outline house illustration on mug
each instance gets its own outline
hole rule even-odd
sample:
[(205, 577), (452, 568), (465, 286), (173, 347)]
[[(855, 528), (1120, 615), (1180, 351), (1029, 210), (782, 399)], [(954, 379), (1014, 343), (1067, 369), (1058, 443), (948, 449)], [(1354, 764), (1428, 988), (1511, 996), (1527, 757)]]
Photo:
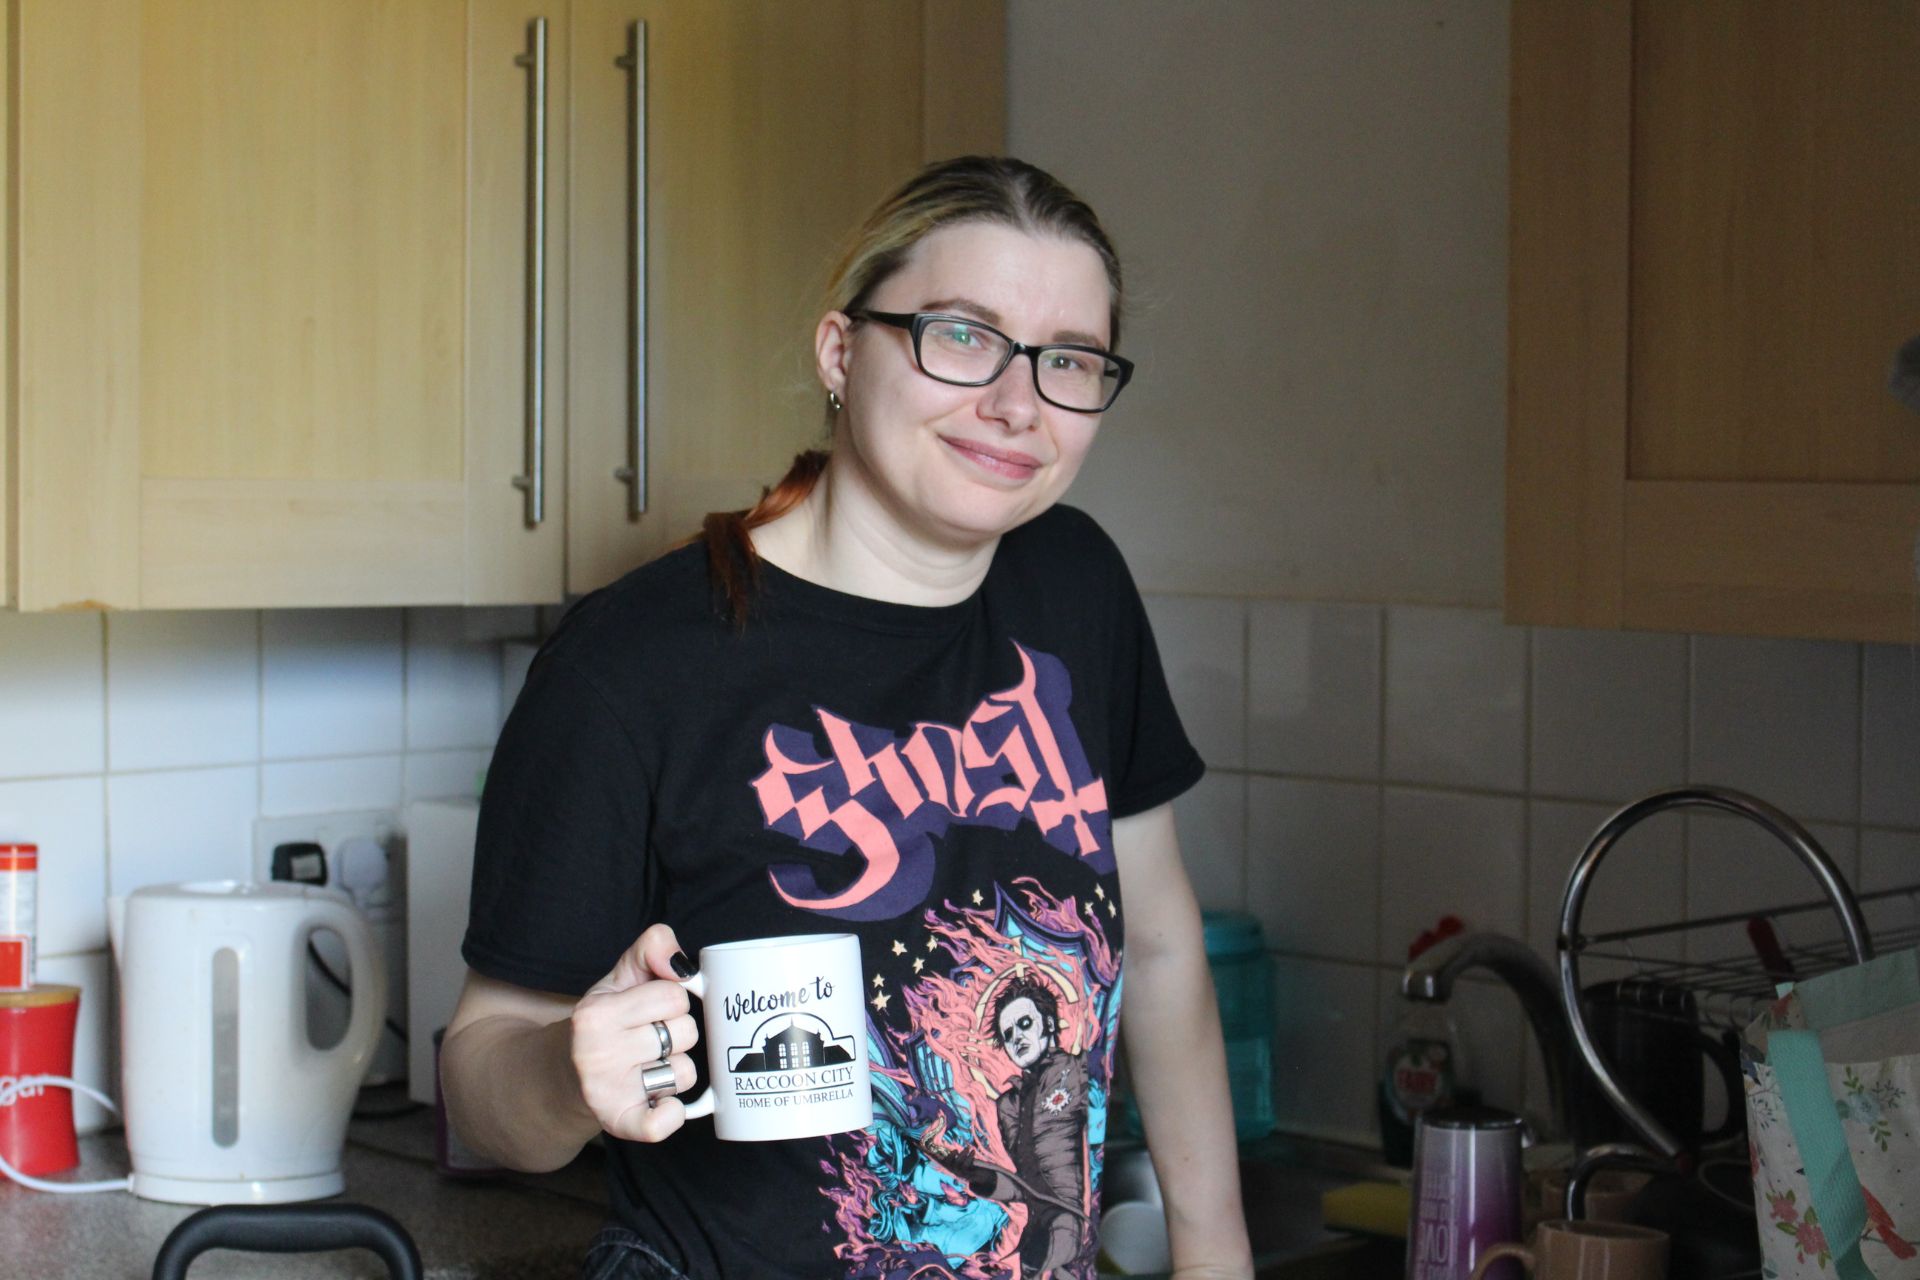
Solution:
[[(850, 1037), (834, 1036), (830, 1027), (822, 1020), (810, 1014), (794, 1014), (766, 1020), (755, 1030), (748, 1045), (728, 1049), (730, 1071), (739, 1074), (794, 1070), (853, 1061)], [(751, 1041), (760, 1041), (760, 1050), (754, 1052)], [(817, 1025), (818, 1031), (802, 1026), (802, 1022)], [(777, 1023), (784, 1023), (778, 1030), (770, 1030)]]

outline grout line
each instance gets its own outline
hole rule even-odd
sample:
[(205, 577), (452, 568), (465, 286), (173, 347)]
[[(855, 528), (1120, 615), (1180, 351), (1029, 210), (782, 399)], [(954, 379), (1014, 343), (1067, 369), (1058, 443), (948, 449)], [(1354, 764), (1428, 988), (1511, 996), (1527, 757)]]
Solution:
[(401, 752), (404, 757), (411, 749), (409, 737), (410, 729), (411, 650), (410, 641), (411, 624), (410, 611), (403, 607), (400, 612), (401, 702)]
[(103, 887), (110, 895), (112, 884), (113, 858), (113, 834), (108, 781), (111, 769), (111, 740), (110, 725), (111, 687), (109, 654), (110, 630), (106, 614), (99, 615), (101, 634), (102, 721), (101, 726), (103, 767), (99, 775), (102, 820), (103, 864)]
[[(1856, 732), (1854, 736), (1855, 802), (1854, 820), (1856, 824), (1863, 823), (1866, 812), (1866, 783), (1864, 775), (1865, 752), (1864, 747), (1867, 717), (1866, 696), (1866, 644), (1856, 644), (1857, 712)], [(1856, 866), (1856, 885), (1858, 871)]]
[(263, 763), (266, 756), (265, 725), (264, 626), (264, 610), (255, 610), (256, 680), (256, 746), (254, 763), (256, 770), (256, 818), (265, 811), (266, 804)]
[[(1683, 683), (1684, 712), (1683, 723), (1683, 756), (1686, 781), (1692, 784), (1695, 772), (1694, 757), (1696, 730), (1696, 682), (1698, 637), (1690, 633), (1686, 638), (1686, 660)], [(1691, 867), (1693, 816), (1682, 814), (1680, 829), (1681, 899), (1679, 905), (1681, 918), (1684, 922), (1692, 918), (1692, 886)], [(1684, 931), (1680, 941), (1681, 959), (1692, 961), (1692, 930)]]
[[(1386, 879), (1384, 864), (1386, 848), (1386, 764), (1388, 673), (1388, 606), (1382, 604), (1375, 608), (1376, 633), (1378, 640), (1376, 667), (1376, 747), (1373, 785), (1375, 808), (1374, 846), (1371, 859), (1374, 876), (1374, 934), (1372, 952), (1377, 961), (1384, 951)], [(1376, 993), (1374, 1010), (1376, 1047), (1380, 1012)]]
[[(1252, 753), (1251, 734), (1252, 668), (1251, 651), (1252, 625), (1251, 620), (1252, 602), (1243, 596), (1239, 601), (1241, 612), (1241, 655), (1242, 677), (1241, 728), (1241, 763), (1250, 764)], [(1253, 855), (1251, 840), (1251, 785), (1244, 774), (1240, 780), (1239, 797), (1239, 898), (1240, 910), (1250, 912), (1251, 862)]]

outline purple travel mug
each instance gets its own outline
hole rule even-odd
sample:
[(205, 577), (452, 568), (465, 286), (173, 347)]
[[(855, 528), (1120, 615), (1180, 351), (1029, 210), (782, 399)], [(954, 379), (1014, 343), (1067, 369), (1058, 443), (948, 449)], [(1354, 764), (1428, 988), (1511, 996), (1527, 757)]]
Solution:
[[(1415, 1135), (1413, 1165), (1415, 1173), (1409, 1228), (1407, 1280), (1467, 1280), (1480, 1257), (1497, 1244), (1521, 1240), (1521, 1121), (1516, 1115), (1490, 1107), (1458, 1106), (1421, 1113)], [(1502, 1258), (1487, 1271), (1485, 1280), (1521, 1280), (1520, 1263)]]

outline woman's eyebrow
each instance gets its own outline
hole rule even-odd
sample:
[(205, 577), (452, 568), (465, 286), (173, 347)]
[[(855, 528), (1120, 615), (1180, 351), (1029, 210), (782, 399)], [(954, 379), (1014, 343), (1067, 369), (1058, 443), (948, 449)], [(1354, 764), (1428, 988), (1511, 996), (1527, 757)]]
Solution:
[(918, 310), (924, 312), (936, 312), (949, 313), (960, 311), (971, 313), (991, 325), (1000, 326), (1003, 322), (998, 312), (991, 308), (964, 297), (953, 297), (925, 301)]
[[(928, 300), (918, 308), (921, 312), (936, 312), (945, 313), (964, 312), (969, 313), (996, 327), (1003, 327), (1003, 321), (998, 312), (991, 308), (963, 297), (953, 297)], [(1048, 341), (1056, 343), (1066, 343), (1104, 349), (1102, 342), (1092, 334), (1076, 330), (1057, 330)]]

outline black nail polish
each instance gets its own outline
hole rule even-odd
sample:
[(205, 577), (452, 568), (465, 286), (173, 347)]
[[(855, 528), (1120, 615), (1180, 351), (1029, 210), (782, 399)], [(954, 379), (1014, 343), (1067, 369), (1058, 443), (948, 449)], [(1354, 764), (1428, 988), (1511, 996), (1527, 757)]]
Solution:
[(691, 962), (683, 951), (676, 951), (670, 960), (670, 966), (677, 977), (683, 980), (692, 978), (697, 972), (695, 965)]

